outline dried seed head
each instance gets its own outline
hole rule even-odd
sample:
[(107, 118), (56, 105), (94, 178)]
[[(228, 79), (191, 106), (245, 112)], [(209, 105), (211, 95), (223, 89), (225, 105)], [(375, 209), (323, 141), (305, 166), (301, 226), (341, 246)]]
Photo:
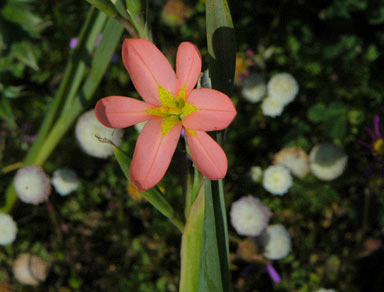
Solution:
[(19, 169), (15, 177), (14, 184), (16, 192), (20, 200), (24, 202), (36, 205), (46, 200), (50, 194), (51, 190), (50, 179), (46, 174), (40, 167), (36, 166), (30, 166)]

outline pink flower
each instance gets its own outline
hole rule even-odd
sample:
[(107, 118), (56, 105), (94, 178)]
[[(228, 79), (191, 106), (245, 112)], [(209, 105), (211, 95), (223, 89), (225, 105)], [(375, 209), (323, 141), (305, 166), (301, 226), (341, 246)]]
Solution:
[(122, 59), (134, 85), (145, 102), (121, 96), (109, 96), (98, 101), (95, 108), (96, 117), (104, 126), (112, 128), (124, 128), (148, 120), (137, 141), (130, 169), (130, 178), (139, 190), (146, 190), (156, 185), (163, 177), (169, 165), (176, 148), (183, 126), (193, 162), (202, 174), (212, 180), (222, 179), (225, 175), (227, 170), (227, 158), (221, 147), (205, 131), (222, 130), (230, 124), (236, 115), (236, 111), (233, 103), (228, 96), (216, 90), (203, 88), (199, 89), (194, 89), (201, 72), (201, 56), (197, 48), (192, 43), (186, 42), (181, 43), (177, 51), (176, 64), (176, 73), (164, 55), (150, 41), (142, 39), (126, 39), (123, 44), (122, 51)]

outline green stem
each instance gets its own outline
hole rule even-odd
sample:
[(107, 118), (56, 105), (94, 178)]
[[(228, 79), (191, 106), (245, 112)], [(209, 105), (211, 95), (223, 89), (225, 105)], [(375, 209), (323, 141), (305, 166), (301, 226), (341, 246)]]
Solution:
[[(104, 37), (93, 58), (92, 66), (89, 74), (82, 88), (79, 93), (74, 96), (78, 97), (72, 100), (72, 106), (66, 106), (65, 110), (63, 109), (60, 116), (52, 127), (56, 117), (58, 109), (61, 108), (62, 103), (61, 99), (68, 98), (68, 94), (73, 82), (72, 74), (74, 69), (69, 64), (58, 93), (53, 102), (40, 130), (38, 139), (32, 147), (26, 157), (24, 165), (28, 165), (32, 164), (43, 165), (46, 160), (60, 141), (60, 140), (86, 105), (86, 102), (90, 100), (97, 88), (108, 65), (119, 40), (123, 30), (122, 26), (113, 19), (109, 19), (104, 32)], [(94, 25), (95, 21), (102, 21), (102, 18), (93, 15), (93, 9), (91, 11), (92, 16), (88, 16), (87, 20), (84, 26), (95, 29), (88, 37), (84, 44), (94, 44), (97, 37), (102, 29), (102, 25)], [(0, 208), (0, 212), (9, 213), (17, 200), (17, 195), (14, 189), (13, 182), (8, 186), (5, 196), (5, 203), (4, 207)], [(80, 60), (75, 58), (73, 62)], [(91, 34), (93, 40), (89, 39)], [(89, 22), (90, 17), (93, 21)]]
[(181, 220), (177, 217), (172, 217), (174, 218), (169, 218), (172, 223), (176, 226), (181, 233), (185, 232), (184, 231), (184, 226), (185, 228), (183, 221)]
[[(39, 130), (38, 135), (36, 140), (28, 152), (26, 157), (24, 161), (25, 166), (32, 164), (38, 151), (39, 151), (42, 143), (44, 143), (45, 139), (49, 132), (52, 128), (52, 126), (56, 119), (59, 108), (61, 108), (63, 104), (63, 99), (67, 94), (69, 86), (73, 80), (74, 73), (77, 69), (78, 54), (75, 54), (71, 56), (69, 61), (66, 67), (64, 75), (57, 93), (49, 108), (48, 113), (47, 113)], [(84, 39), (88, 30), (92, 27), (96, 18), (97, 11), (93, 8), (88, 14), (79, 36), (78, 47), (80, 47), (84, 43)]]

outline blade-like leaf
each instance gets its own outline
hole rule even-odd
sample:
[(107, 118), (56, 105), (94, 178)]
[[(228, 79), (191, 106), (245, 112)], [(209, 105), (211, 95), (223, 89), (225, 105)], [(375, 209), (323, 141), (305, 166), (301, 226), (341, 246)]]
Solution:
[(93, 96), (104, 74), (123, 32), (123, 27), (116, 20), (109, 18), (103, 32), (103, 37), (93, 57), (91, 67), (82, 86), (70, 105), (65, 107), (55, 125), (48, 135), (35, 160), (34, 159), (35, 164), (42, 165), (56, 146), (62, 137), (64, 135), (75, 120), (88, 104), (89, 101)]
[(199, 291), (209, 292), (226, 291), (223, 285), (221, 271), (218, 244), (222, 244), (217, 241), (216, 232), (216, 223), (213, 203), (212, 199), (211, 184), (210, 180), (205, 179), (205, 205), (204, 222), (202, 238), (202, 245), (200, 269), (199, 284)]
[(15, 128), (16, 126), (14, 119), (14, 115), (13, 112), (12, 107), (8, 99), (3, 96), (4, 97), (0, 97), (0, 119), (4, 119), (10, 128)]
[(199, 281), (202, 257), (200, 256), (202, 253), (202, 242), (204, 220), (205, 208), (205, 187), (203, 183), (195, 200), (190, 209), (189, 216), (185, 226), (182, 238), (181, 255), (181, 268), (179, 292), (192, 292), (209, 291), (207, 290), (199, 290)]
[[(210, 77), (212, 81), (212, 88), (219, 90), (230, 96), (234, 79), (236, 56), (235, 34), (228, 4), (226, 0), (206, 0), (207, 41), (209, 57), (209, 67)], [(229, 270), (229, 256), (228, 233), (224, 194), (223, 181), (213, 182), (213, 187), (211, 199), (213, 201), (212, 214), (208, 213), (210, 211), (208, 198), (207, 201), (206, 216), (205, 220), (209, 220), (214, 222), (214, 227), (211, 231), (215, 236), (217, 258), (220, 270), (222, 290), (217, 291), (229, 292), (230, 275)], [(221, 145), (222, 133), (218, 133), (217, 139)], [(211, 273), (210, 276), (217, 280), (216, 274)], [(210, 288), (201, 286), (202, 292), (206, 288)], [(207, 244), (212, 244), (212, 241), (208, 241)], [(208, 228), (213, 228), (212, 223)], [(208, 235), (212, 238), (212, 233)], [(213, 250), (215, 246), (211, 246)]]
[(206, 13), (207, 39), (209, 58), (209, 70), (213, 88), (221, 91), (229, 95), (233, 86), (235, 67), (236, 53), (235, 34), (231, 16), (227, 1), (225, 0), (206, 0)]
[[(174, 223), (182, 232), (184, 227), (181, 221), (175, 216), (175, 212), (172, 206), (168, 202), (165, 198), (163, 194), (160, 193), (155, 187), (147, 191), (139, 191), (140, 195), (146, 199), (150, 204), (166, 217), (170, 219), (172, 223)], [(114, 147), (114, 154), (128, 182), (130, 181), (129, 172), (131, 161), (130, 157), (117, 146), (113, 145)]]
[(38, 37), (41, 31), (51, 24), (50, 22), (46, 22), (44, 21), (36, 15), (31, 12), (31, 7), (28, 5), (21, 2), (15, 1), (7, 1), (5, 5), (0, 11), (0, 16), (10, 22), (15, 23), (22, 26), (24, 30), (28, 32), (32, 37)]
[(40, 69), (39, 68), (36, 61), (36, 57), (34, 53), (34, 49), (31, 43), (27, 41), (20, 41), (22, 42), (17, 42), (12, 45), (11, 54), (19, 61), (25, 65), (30, 67), (36, 71)]
[[(85, 82), (73, 103), (73, 106), (66, 111), (62, 113), (58, 119), (56, 119), (57, 113), (61, 107), (62, 101), (66, 99), (67, 93), (72, 86), (72, 75), (78, 64), (77, 61), (69, 62), (66, 72), (58, 93), (50, 107), (48, 112), (39, 131), (38, 137), (28, 153), (24, 161), (24, 165), (36, 164), (42, 166), (78, 116), (85, 107), (93, 95), (102, 78), (119, 41), (123, 30), (123, 26), (113, 19), (109, 19), (103, 33), (104, 36), (93, 58), (90, 71)], [(5, 205), (0, 208), (0, 212), (8, 213), (12, 208), (17, 199), (17, 195), (12, 184), (8, 186), (5, 197)], [(95, 14), (92, 8), (85, 23), (84, 29), (93, 28), (93, 21), (101, 20), (99, 16), (102, 13)], [(100, 30), (97, 33), (93, 31), (88, 34), (82, 32), (81, 35), (84, 35), (84, 41), (79, 41), (79, 46), (95, 43), (91, 40), (87, 36), (97, 37), (102, 28), (98, 25), (94, 27)]]
[(114, 5), (112, 4), (110, 0), (85, 0), (90, 3), (103, 12), (107, 15), (113, 18), (114, 17), (117, 15), (117, 12)]

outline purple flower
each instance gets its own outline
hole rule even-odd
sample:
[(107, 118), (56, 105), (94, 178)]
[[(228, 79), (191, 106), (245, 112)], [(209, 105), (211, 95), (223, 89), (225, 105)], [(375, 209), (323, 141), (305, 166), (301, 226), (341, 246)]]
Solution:
[(377, 162), (381, 163), (384, 168), (384, 138), (382, 134), (383, 133), (384, 133), (380, 125), (380, 119), (379, 115), (375, 115), (373, 120), (374, 122), (374, 127), (375, 128), (371, 129), (367, 127), (365, 129), (371, 138), (371, 142), (369, 142), (359, 141), (360, 144), (368, 148), (369, 148), (369, 152), (365, 152), (364, 154), (371, 154), (374, 156), (375, 160), (371, 164), (368, 169), (367, 171), (367, 175), (371, 174), (373, 163)]
[(279, 283), (281, 282), (281, 278), (277, 271), (275, 269), (272, 265), (271, 263), (266, 263), (266, 268), (271, 278), (275, 283)]
[(76, 36), (74, 39), (73, 37), (70, 41), (70, 44), (69, 45), (72, 50), (74, 50), (76, 47), (78, 42), (78, 38)]

